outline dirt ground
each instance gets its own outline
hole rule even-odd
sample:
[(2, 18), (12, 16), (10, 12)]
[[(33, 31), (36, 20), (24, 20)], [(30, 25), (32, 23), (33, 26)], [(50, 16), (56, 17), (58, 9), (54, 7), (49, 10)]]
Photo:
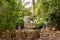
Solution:
[(2, 32), (2, 34), (0, 36), (0, 40), (60, 40), (60, 31), (56, 31), (44, 30), (31, 30), (26, 29), (22, 30), (17, 30), (12, 32), (6, 31), (8, 32)]

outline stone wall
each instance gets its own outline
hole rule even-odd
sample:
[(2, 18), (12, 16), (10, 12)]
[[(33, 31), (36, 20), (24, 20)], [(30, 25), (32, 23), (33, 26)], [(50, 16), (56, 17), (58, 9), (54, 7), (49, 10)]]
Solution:
[(43, 30), (31, 30), (26, 29), (22, 30), (17, 30), (12, 32), (6, 31), (8, 32), (2, 32), (2, 34), (0, 36), (0, 40), (60, 40), (60, 31), (53, 31), (47, 30), (49, 31)]
[(32, 29), (36, 27), (36, 24), (34, 23), (26, 23), (28, 24), (24, 24), (24, 28), (28, 29)]

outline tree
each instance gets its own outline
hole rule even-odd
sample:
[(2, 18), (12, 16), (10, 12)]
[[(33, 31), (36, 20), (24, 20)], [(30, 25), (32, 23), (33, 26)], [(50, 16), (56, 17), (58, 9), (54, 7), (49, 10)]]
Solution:
[(53, 27), (57, 26), (55, 27), (58, 28), (60, 27), (60, 22), (59, 24), (60, 20), (59, 22), (60, 18), (60, 15), (59, 17), (60, 13), (59, 10), (60, 12), (60, 1), (58, 0), (38, 0), (38, 4), (37, 2), (35, 9), (36, 7), (35, 14), (36, 16), (39, 21), (41, 16), (42, 17), (44, 21), (47, 17), (48, 18), (52, 19), (49, 21), (52, 21), (52, 24), (56, 26)]
[(21, 1), (22, 0), (0, 0), (0, 30), (4, 30), (3, 31), (7, 29), (11, 30), (15, 27), (17, 19), (20, 18), (19, 12), (20, 14), (21, 12), (22, 7), (23, 8)]
[(54, 27), (58, 30), (60, 30), (60, 1), (58, 0), (54, 0), (55, 4), (54, 2), (55, 6), (54, 4), (54, 9), (52, 13), (50, 15), (51, 20)]

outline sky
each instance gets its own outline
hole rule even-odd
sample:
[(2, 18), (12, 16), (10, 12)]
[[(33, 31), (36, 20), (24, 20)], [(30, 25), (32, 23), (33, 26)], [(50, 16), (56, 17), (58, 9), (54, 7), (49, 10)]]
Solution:
[[(28, 8), (32, 6), (32, 0), (22, 0), (23, 5), (25, 5), (25, 8)], [(35, 2), (38, 2), (35, 0)], [(26, 3), (27, 3), (27, 4)], [(26, 4), (26, 5), (25, 4)]]

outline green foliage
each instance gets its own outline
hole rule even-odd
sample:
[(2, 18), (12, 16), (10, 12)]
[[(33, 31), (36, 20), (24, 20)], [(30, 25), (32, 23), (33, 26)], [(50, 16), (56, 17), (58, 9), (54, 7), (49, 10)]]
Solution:
[[(21, 3), (21, 0), (0, 0), (0, 29), (3, 30), (10, 29), (8, 30), (13, 30), (13, 28), (14, 28), (16, 24), (16, 20), (20, 18), (19, 12), (20, 13), (21, 13), (20, 9), (24, 8), (23, 7)], [(23, 16), (23, 15), (22, 14), (22, 16)]]
[(58, 30), (60, 30), (60, 12), (57, 11), (57, 14), (56, 12), (51, 14), (50, 15), (51, 20), (54, 27)]
[(46, 20), (38, 20), (37, 25), (36, 23), (36, 28), (34, 29), (41, 29), (42, 28), (45, 21)]
[(40, 17), (44, 17), (45, 18), (49, 16), (49, 14), (53, 11), (53, 7), (54, 3), (53, 5), (54, 2), (51, 0), (38, 0), (38, 2), (36, 6), (37, 6), (37, 10), (36, 13), (37, 15), (36, 16)]
[(51, 20), (54, 27), (58, 30), (60, 30), (60, 1), (58, 0), (54, 0), (55, 4), (54, 2), (55, 6), (54, 4), (54, 9), (52, 13), (50, 15)]
[(40, 22), (36, 24), (36, 29), (41, 29), (43, 26), (43, 22), (40, 23)]
[(35, 13), (36, 13), (36, 15), (37, 19), (41, 20), (39, 19), (40, 17), (44, 18), (45, 21), (46, 17), (50, 18), (51, 20), (49, 21), (52, 21), (53, 26), (57, 28), (58, 29), (60, 29), (60, 0), (38, 0), (38, 3), (36, 5), (36, 9), (37, 9)]
[(23, 18), (19, 18), (17, 21), (17, 22), (19, 26), (23, 26), (24, 28), (24, 18), (22, 17)]

